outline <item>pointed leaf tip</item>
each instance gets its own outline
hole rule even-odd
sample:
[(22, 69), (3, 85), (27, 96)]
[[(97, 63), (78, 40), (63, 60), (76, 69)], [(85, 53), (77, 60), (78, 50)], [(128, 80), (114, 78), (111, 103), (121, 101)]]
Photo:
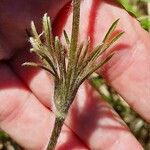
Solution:
[(103, 40), (103, 44), (104, 43), (108, 40), (106, 39), (109, 39), (116, 28), (118, 23), (120, 19), (116, 19), (118, 20), (114, 21), (106, 34)]

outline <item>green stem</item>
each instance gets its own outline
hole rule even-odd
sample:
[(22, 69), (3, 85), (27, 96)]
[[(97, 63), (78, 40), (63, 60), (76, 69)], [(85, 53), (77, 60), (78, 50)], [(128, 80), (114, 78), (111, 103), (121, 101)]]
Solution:
[(77, 71), (72, 68), (75, 68), (75, 60), (77, 47), (78, 41), (79, 28), (80, 14), (80, 0), (73, 0), (73, 16), (72, 31), (71, 40), (69, 52), (68, 64), (67, 71), (68, 72), (67, 75), (67, 83), (69, 86), (70, 82), (69, 84), (71, 76), (75, 76), (73, 75), (74, 73), (72, 72)]
[(54, 126), (50, 140), (48, 145), (47, 150), (54, 150), (56, 146), (59, 135), (60, 135), (61, 129), (63, 125), (65, 118), (60, 117), (56, 117)]
[(74, 57), (76, 51), (78, 39), (79, 27), (80, 13), (80, 0), (73, 0), (73, 7), (74, 5), (73, 10), (73, 19), (72, 28), (71, 43), (70, 52), (70, 56), (71, 58)]

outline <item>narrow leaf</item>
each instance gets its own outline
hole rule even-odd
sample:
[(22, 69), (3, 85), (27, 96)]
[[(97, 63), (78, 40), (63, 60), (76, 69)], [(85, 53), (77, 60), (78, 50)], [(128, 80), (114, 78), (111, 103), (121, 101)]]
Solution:
[(45, 34), (46, 44), (48, 48), (47, 51), (49, 51), (52, 58), (53, 64), (56, 70), (57, 70), (56, 59), (54, 46), (54, 42), (53, 38), (52, 29), (50, 17), (47, 16), (47, 12), (45, 15), (44, 13), (43, 22), (43, 29)]
[(60, 77), (63, 78), (66, 73), (66, 69), (65, 54), (65, 49), (62, 45), (58, 37), (55, 37), (55, 49), (57, 57), (58, 67), (59, 67)]
[(92, 69), (89, 73), (89, 75), (90, 75), (98, 69), (108, 62), (114, 55), (114, 53), (110, 54), (107, 58), (106, 56), (106, 59)]
[(49, 48), (50, 46), (52, 50), (53, 44), (53, 40), (52, 29), (51, 24), (50, 17), (47, 16), (47, 12), (45, 15), (44, 13), (43, 22), (43, 29), (45, 34), (46, 42)]
[(120, 32), (116, 35), (115, 35), (113, 39), (107, 44), (106, 44), (105, 48), (102, 52), (102, 53), (107, 49), (119, 39), (124, 33), (125, 32)]
[(81, 82), (85, 80), (87, 78), (93, 73), (100, 68), (105, 64), (113, 57), (114, 53), (111, 54), (103, 61), (99, 64), (92, 68), (91, 69), (91, 70), (87, 72), (86, 70), (82, 78), (80, 79), (82, 79)]
[(67, 33), (64, 29), (64, 35), (67, 45), (70, 45), (70, 41)]
[(68, 73), (68, 82), (70, 79), (72, 70), (75, 64), (75, 59), (77, 47), (78, 39), (79, 32), (79, 28), (80, 12), (80, 0), (73, 0), (73, 17), (72, 28), (71, 41), (69, 53), (68, 64), (68, 69), (67, 67)]
[(89, 56), (88, 61), (87, 59), (88, 62), (93, 61), (97, 58), (97, 55), (98, 57), (100, 52), (101, 52), (104, 45), (105, 44), (101, 43), (95, 48), (94, 49)]
[(116, 28), (117, 25), (119, 21), (119, 19), (116, 20), (116, 21), (112, 23), (112, 24), (105, 36), (103, 40), (103, 42), (104, 44), (107, 40), (107, 38), (108, 40)]
[(42, 43), (40, 39), (40, 36), (37, 32), (34, 22), (32, 20), (31, 24), (31, 28), (34, 39), (36, 39), (39, 44), (43, 44)]
[(73, 0), (73, 18), (72, 27), (71, 42), (69, 52), (68, 59), (67, 72), (66, 83), (69, 87), (71, 83), (71, 78), (74, 78), (74, 68), (76, 64), (75, 63), (76, 61), (75, 56), (76, 58), (76, 53), (78, 41), (79, 29), (80, 13), (80, 0)]
[(35, 25), (33, 21), (31, 21), (31, 27), (34, 38), (38, 38), (39, 35), (38, 35)]
[[(75, 63), (75, 70), (78, 66), (79, 68), (80, 63), (79, 59), (80, 60), (81, 53), (84, 45), (84, 43), (81, 43), (77, 51)], [(76, 69), (75, 72), (77, 73)]]
[(29, 40), (32, 46), (35, 50), (40, 50), (41, 48), (37, 40), (31, 37), (30, 38)]
[(56, 77), (55, 73), (53, 71), (47, 67), (40, 64), (39, 64), (32, 62), (26, 62), (22, 64), (22, 66), (26, 66), (37, 67), (45, 70), (49, 72), (54, 76)]
[(91, 61), (92, 63), (94, 59), (101, 50), (103, 46), (103, 44), (99, 44), (91, 53), (90, 55), (89, 53), (89, 55), (85, 61), (80, 63), (80, 66), (78, 74), (84, 71), (83, 70), (83, 69), (88, 66), (89, 66), (90, 63), (91, 65)]
[(84, 60), (86, 57), (88, 53), (90, 42), (90, 38), (88, 38), (85, 43), (84, 48), (83, 46), (81, 58), (84, 62)]
[(57, 71), (51, 59), (49, 59), (51, 58), (47, 56), (49, 55), (44, 52), (46, 51), (36, 50), (32, 48), (32, 49), (29, 51), (34, 52), (40, 57), (44, 60), (45, 60), (47, 65), (49, 65), (55, 73), (56, 75), (57, 73)]

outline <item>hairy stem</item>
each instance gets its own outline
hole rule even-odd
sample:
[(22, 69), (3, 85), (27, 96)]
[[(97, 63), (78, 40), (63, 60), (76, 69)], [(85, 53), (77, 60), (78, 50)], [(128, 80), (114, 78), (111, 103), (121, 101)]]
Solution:
[(48, 150), (54, 150), (57, 143), (57, 141), (61, 131), (61, 129), (63, 125), (65, 118), (61, 117), (56, 117), (54, 126), (51, 136), (47, 149)]

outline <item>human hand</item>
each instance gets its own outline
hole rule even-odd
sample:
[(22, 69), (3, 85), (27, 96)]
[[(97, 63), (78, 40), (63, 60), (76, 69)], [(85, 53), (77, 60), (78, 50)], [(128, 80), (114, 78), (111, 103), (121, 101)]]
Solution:
[(41, 22), (40, 18), (42, 18), (45, 12), (49, 12), (51, 16), (52, 20), (54, 20), (59, 10), (63, 7), (65, 3), (69, 1), (69, 0), (55, 0), (48, 1), (50, 0), (44, 0), (44, 2), (39, 0), (18, 0), (14, 3), (15, 2), (11, 0), (7, 0), (3, 1), (3, 0), (0, 3), (0, 60), (9, 58), (15, 53), (17, 49), (21, 49), (23, 45), (27, 44), (28, 37), (26, 31), (26, 29), (30, 30), (30, 24), (31, 20), (34, 20), (37, 26), (41, 26)]
[[(116, 54), (103, 70), (103, 74), (106, 79), (126, 100), (134, 109), (148, 121), (150, 122), (149, 114), (150, 110), (149, 99), (150, 96), (148, 90), (150, 89), (149, 80), (149, 76), (150, 72), (148, 68), (150, 64), (148, 56), (149, 56), (148, 50), (150, 37), (145, 31), (141, 29), (137, 22), (124, 11), (109, 1), (89, 0), (82, 1), (81, 10), (81, 29), (80, 40), (85, 39), (89, 35), (91, 36), (94, 46), (101, 40), (111, 23), (118, 18), (121, 18), (120, 23), (120, 29), (126, 32), (125, 34), (115, 47), (118, 50)], [(45, 149), (54, 121), (54, 115), (48, 108), (52, 107), (49, 100), (52, 96), (53, 82), (51, 77), (46, 74), (43, 70), (36, 70), (29, 68), (20, 67), (22, 63), (34, 57), (30, 54), (27, 53), (28, 46), (26, 49), (20, 49), (18, 53), (5, 63), (1, 61), (0, 68), (1, 79), (0, 84), (0, 100), (1, 104), (0, 109), (0, 127), (7, 132), (20, 144), (26, 149), (31, 150), (41, 150)], [(63, 150), (78, 149), (97, 149), (143, 149), (140, 145), (114, 112), (111, 107), (98, 97), (88, 83), (84, 83), (80, 89), (76, 99), (71, 108), (69, 114), (58, 142), (57, 149)], [(65, 28), (70, 33), (71, 22), (72, 22), (70, 13), (68, 17), (62, 10), (55, 20), (54, 24), (55, 34), (61, 34), (61, 27)], [(18, 31), (19, 26), (16, 24), (16, 29), (18, 33), (22, 32), (22, 28)], [(14, 47), (21, 47), (16, 43)], [(22, 27), (26, 27), (23, 22)], [(54, 8), (58, 5), (53, 4)], [(25, 38), (21, 37), (24, 42)], [(51, 11), (48, 12), (51, 16)], [(9, 38), (13, 41), (15, 39)]]

